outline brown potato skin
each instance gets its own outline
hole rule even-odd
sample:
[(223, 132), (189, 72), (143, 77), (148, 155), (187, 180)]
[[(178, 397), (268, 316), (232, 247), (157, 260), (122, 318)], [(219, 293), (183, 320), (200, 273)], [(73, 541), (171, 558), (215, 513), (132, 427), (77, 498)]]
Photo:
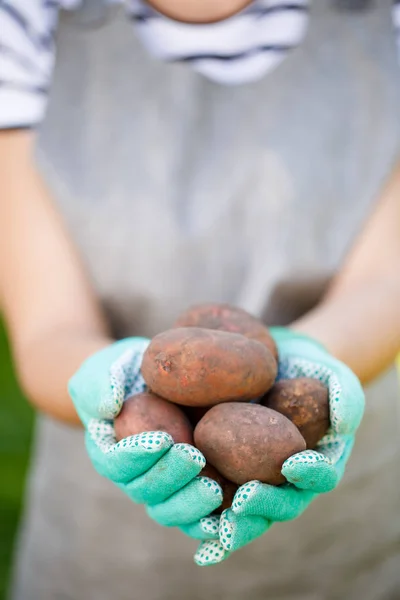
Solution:
[(226, 509), (231, 507), (234, 496), (238, 488), (238, 485), (224, 478), (212, 465), (208, 464), (201, 470), (199, 476), (209, 477), (218, 483), (221, 487), (223, 492), (223, 500), (221, 506), (217, 508), (214, 512), (216, 514), (220, 514)]
[(313, 449), (316, 445), (326, 433), (330, 425), (330, 414), (328, 390), (324, 384), (317, 380), (307, 377), (288, 380), (282, 380), (276, 383), (262, 400), (261, 404), (281, 413), (294, 423), (304, 438), (308, 449)]
[(224, 403), (210, 409), (196, 427), (194, 433), (195, 446), (204, 454), (207, 461), (211, 463), (224, 477), (233, 482), (240, 485), (252, 480), (256, 480), (273, 485), (278, 485), (286, 481), (280, 470), (284, 461), (294, 454), (306, 450), (306, 444), (298, 429), (285, 417), (279, 413), (263, 406), (255, 404)]
[(265, 345), (271, 352), (276, 360), (278, 360), (278, 351), (275, 343), (266, 326), (261, 322), (243, 309), (226, 304), (207, 303), (207, 304), (194, 305), (180, 315), (174, 325), (174, 327), (199, 327), (208, 329), (225, 331), (235, 333), (239, 333), (250, 339), (253, 339)]
[(163, 431), (169, 433), (173, 438), (175, 443), (184, 443), (193, 444), (193, 428), (183, 411), (175, 405), (161, 398), (150, 392), (144, 392), (140, 394), (134, 395), (126, 399), (119, 414), (114, 421), (114, 428), (117, 441), (129, 436), (138, 434), (149, 431)]
[(234, 400), (243, 402), (263, 396), (274, 383), (277, 370), (276, 362), (269, 350), (260, 343), (238, 334), (199, 328), (178, 328), (169, 330), (154, 337), (144, 355), (141, 370), (147, 385), (156, 394), (175, 403), (192, 406), (209, 406)]

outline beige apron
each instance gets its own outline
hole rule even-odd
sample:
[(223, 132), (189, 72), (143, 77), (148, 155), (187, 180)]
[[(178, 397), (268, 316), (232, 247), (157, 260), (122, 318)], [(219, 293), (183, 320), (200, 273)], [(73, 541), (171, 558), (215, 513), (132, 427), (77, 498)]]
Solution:
[[(212, 84), (183, 65), (165, 65), (150, 58), (138, 42), (131, 24), (120, 15), (101, 28), (86, 32), (68, 18), (61, 19), (57, 65), (50, 107), (40, 140), (40, 162), (118, 335), (154, 334), (168, 327), (181, 309), (194, 301), (230, 301), (265, 317), (269, 323), (286, 323), (313, 304), (341, 261), (368, 214), (397, 153), (400, 137), (400, 71), (396, 59), (389, 0), (376, 1), (370, 10), (357, 13), (336, 12), (328, 0), (316, 1), (305, 43), (275, 71), (256, 84), (233, 88)], [(28, 496), (15, 573), (13, 600), (316, 600), (395, 600), (400, 598), (399, 423), (394, 417), (398, 395), (393, 372), (369, 391), (367, 412), (346, 477), (339, 489), (318, 499), (298, 521), (274, 526), (266, 535), (215, 568), (201, 569), (191, 562), (196, 542), (150, 521), (142, 508), (131, 503), (119, 490), (96, 474), (85, 453), (82, 432), (43, 418), (39, 419)]]

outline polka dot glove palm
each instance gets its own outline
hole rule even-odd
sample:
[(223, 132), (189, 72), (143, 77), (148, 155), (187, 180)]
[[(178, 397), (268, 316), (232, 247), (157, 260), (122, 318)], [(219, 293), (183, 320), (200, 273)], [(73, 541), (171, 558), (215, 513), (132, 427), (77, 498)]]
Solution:
[(211, 479), (198, 476), (205, 463), (203, 455), (190, 444), (175, 444), (171, 436), (161, 431), (149, 432), (131, 436), (116, 443), (113, 421), (120, 411), (124, 400), (130, 395), (144, 391), (145, 384), (140, 372), (142, 358), (149, 341), (142, 338), (128, 338), (107, 347), (86, 360), (69, 382), (69, 391), (79, 416), (85, 428), (86, 448), (94, 466), (101, 475), (110, 479), (135, 502), (147, 505), (147, 513), (159, 523), (166, 526), (183, 526), (190, 524), (187, 533), (198, 539), (208, 539), (218, 536), (218, 526), (212, 532), (203, 519), (221, 504), (222, 494), (220, 486)]
[(315, 449), (301, 452), (291, 457), (283, 464), (282, 471), (287, 481), (283, 486), (275, 487), (254, 480), (238, 488), (231, 508), (223, 512), (219, 525), (219, 541), (211, 540), (202, 542), (194, 559), (200, 565), (215, 564), (226, 558), (230, 553), (249, 543), (267, 531), (272, 523), (294, 519), (300, 515), (318, 494), (328, 492), (336, 487), (344, 474), (345, 467), (353, 447), (355, 434), (363, 416), (364, 406), (364, 395), (359, 381), (349, 368), (331, 356), (316, 342), (306, 337), (282, 328), (274, 328), (272, 333), (278, 346), (280, 359), (278, 378), (313, 377), (323, 382), (329, 389), (331, 428)]

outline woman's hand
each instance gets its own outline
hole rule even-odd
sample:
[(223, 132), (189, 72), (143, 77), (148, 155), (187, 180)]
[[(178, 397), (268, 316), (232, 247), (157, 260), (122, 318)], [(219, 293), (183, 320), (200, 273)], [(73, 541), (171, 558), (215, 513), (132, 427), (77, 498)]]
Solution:
[(195, 560), (199, 565), (212, 564), (221, 561), (214, 558), (217, 545), (222, 560), (232, 552), (249, 543), (267, 531), (273, 522), (295, 519), (303, 512), (317, 495), (333, 490), (341, 480), (354, 443), (355, 434), (361, 421), (364, 409), (364, 393), (357, 378), (348, 367), (333, 357), (318, 343), (307, 337), (283, 328), (278, 328), (271, 331), (277, 344), (280, 358), (278, 379), (305, 377), (312, 377), (321, 381), (328, 387), (329, 393), (331, 428), (315, 449), (301, 452), (291, 457), (283, 463), (282, 472), (288, 482), (281, 486), (271, 486), (254, 480), (238, 488), (231, 508), (222, 513), (219, 530), (219, 545), (215, 542), (204, 542), (198, 550)]
[(87, 359), (70, 381), (69, 390), (78, 414), (85, 428), (85, 437), (87, 450), (94, 466), (101, 475), (111, 480), (135, 502), (146, 504), (148, 514), (157, 522), (166, 526), (189, 526), (187, 533), (201, 539), (217, 536), (217, 528), (209, 530), (200, 520), (214, 511), (222, 503), (222, 491), (219, 485), (211, 479), (198, 476), (206, 462), (200, 451), (188, 444), (176, 444), (170, 435), (162, 431), (148, 432), (127, 437), (117, 443), (112, 420), (119, 414), (126, 397), (145, 391), (145, 383), (140, 372), (142, 356), (150, 340), (139, 338), (128, 338), (109, 346)]

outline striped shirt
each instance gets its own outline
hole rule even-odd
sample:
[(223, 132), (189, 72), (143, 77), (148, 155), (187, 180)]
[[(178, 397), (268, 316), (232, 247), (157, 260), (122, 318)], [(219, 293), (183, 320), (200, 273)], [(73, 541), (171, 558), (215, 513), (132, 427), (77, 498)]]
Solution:
[[(144, 44), (152, 54), (161, 60), (172, 62), (182, 62), (209, 78), (221, 84), (242, 84), (259, 79), (278, 65), (304, 38), (310, 16), (308, 0), (255, 0), (242, 11), (222, 21), (209, 24), (192, 24), (175, 21), (157, 12), (142, 0), (120, 0), (126, 7), (127, 17), (131, 20)], [(0, 128), (31, 127), (39, 123), (44, 117), (55, 58), (55, 35), (60, 9), (78, 9), (81, 0), (0, 0)], [(400, 0), (395, 0), (393, 8), (393, 16), (398, 40), (400, 40)], [(83, 0), (84, 8), (86, 3), (99, 6), (107, 10), (106, 0)], [(115, 0), (107, 0), (111, 4), (116, 4)]]

